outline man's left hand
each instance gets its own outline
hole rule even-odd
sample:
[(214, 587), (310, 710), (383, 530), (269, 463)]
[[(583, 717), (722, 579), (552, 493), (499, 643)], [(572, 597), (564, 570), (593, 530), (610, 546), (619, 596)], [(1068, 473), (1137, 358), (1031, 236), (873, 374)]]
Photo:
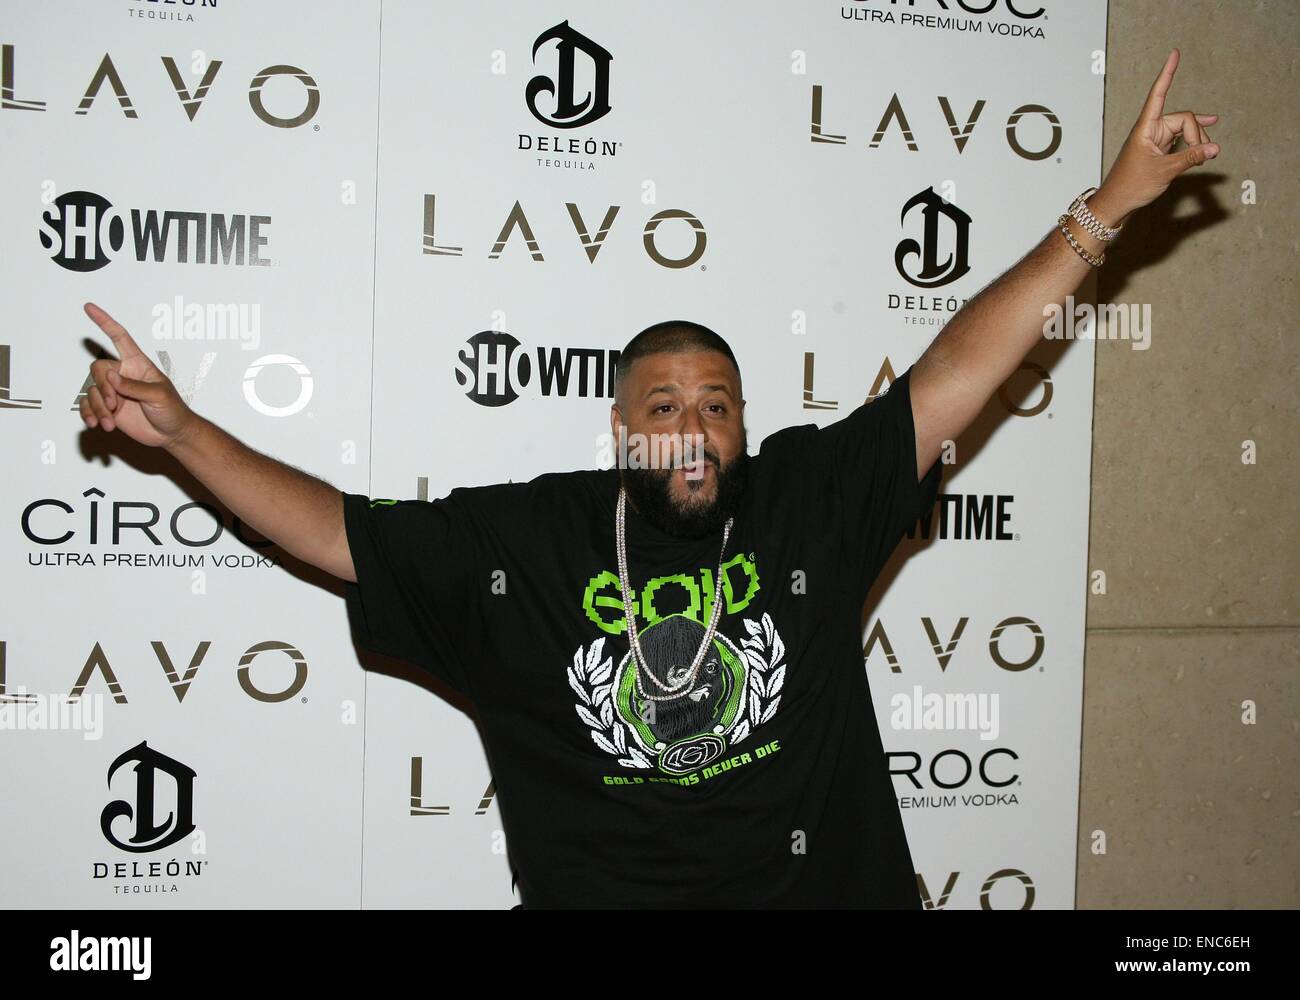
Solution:
[[(1220, 146), (1210, 141), (1206, 126), (1218, 121), (1218, 114), (1203, 114), (1186, 111), (1164, 113), (1165, 99), (1179, 61), (1180, 51), (1176, 47), (1171, 52), (1149, 93), (1141, 113), (1098, 191), (1088, 199), (1088, 204), (1102, 223), (1114, 227), (1121, 225), (1131, 213), (1152, 202), (1167, 189), (1174, 179), (1185, 171), (1217, 156)], [(1171, 151), (1180, 135), (1186, 146), (1176, 152)]]

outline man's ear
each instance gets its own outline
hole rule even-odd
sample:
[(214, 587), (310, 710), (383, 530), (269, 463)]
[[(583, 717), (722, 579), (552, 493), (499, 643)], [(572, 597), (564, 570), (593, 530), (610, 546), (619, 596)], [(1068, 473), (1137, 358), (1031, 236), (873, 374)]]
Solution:
[(619, 426), (624, 422), (618, 404), (614, 402), (610, 409), (610, 425), (611, 433), (617, 441), (618, 435)]

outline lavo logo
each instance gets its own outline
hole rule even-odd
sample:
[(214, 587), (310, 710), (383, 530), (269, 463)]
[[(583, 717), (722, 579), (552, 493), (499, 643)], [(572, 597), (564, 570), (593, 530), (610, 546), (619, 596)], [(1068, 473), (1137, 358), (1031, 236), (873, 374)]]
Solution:
[[(980, 909), (985, 910), (1012, 908), (1003, 906), (994, 907), (992, 896), (999, 883), (1005, 883), (1013, 894), (1018, 886), (1023, 892), (1018, 909), (1025, 910), (1032, 908), (1036, 894), (1033, 880), (1023, 871), (1008, 868), (991, 873), (981, 885), (979, 897)], [(921, 873), (916, 874), (919, 892), (926, 910), (946, 908), (960, 876), (961, 872), (950, 872), (937, 900), (933, 899)], [(1005, 890), (998, 895), (1005, 897)]]
[[(283, 703), (296, 696), (305, 686), (308, 676), (308, 663), (303, 653), (290, 643), (272, 640), (252, 644), (238, 659), (237, 680), (242, 690), (254, 700), (264, 704)], [(165, 644), (155, 639), (151, 646), (178, 704), (182, 703), (212, 644), (210, 640), (200, 641), (187, 664), (182, 671), (177, 669)], [(128, 704), (125, 690), (98, 640), (88, 656), (68, 696), (69, 700), (83, 697), (93, 676), (97, 673), (112, 695), (115, 704)], [(286, 663), (292, 670), (292, 677), (286, 687), (278, 691), (264, 691), (253, 685), (252, 671), (254, 662), (267, 653), (274, 662), (271, 668), (283, 678)], [(0, 698), (7, 698), (7, 642), (0, 639)], [(19, 685), (19, 691), (26, 691), (25, 687)]]
[[(423, 757), (413, 755), (410, 759), (410, 796), (409, 803), (411, 816), (450, 815), (453, 808), (448, 804), (426, 801), (423, 795)], [(495, 795), (495, 781), (489, 777), (487, 786), (473, 810), (473, 815), (485, 815), (494, 801)]]
[[(997, 623), (990, 632), (987, 642), (988, 655), (998, 667), (1009, 672), (1023, 672), (1037, 665), (1045, 652), (1045, 639), (1042, 627), (1028, 617), (1012, 616)], [(921, 622), (941, 672), (945, 672), (970, 619), (967, 615), (959, 619), (951, 636), (946, 642), (940, 638), (934, 620), (929, 617), (922, 617)], [(902, 669), (882, 619), (877, 619), (871, 629), (863, 649), (864, 661), (869, 660), (877, 646), (883, 650), (892, 673), (901, 673)], [(1013, 655), (1020, 658), (1012, 659), (1002, 648), (1004, 642), (1010, 646)]]
[[(310, 122), (320, 107), (319, 88), (310, 74), (296, 67), (281, 64), (266, 67), (255, 74), (249, 84), (248, 101), (255, 116), (265, 124), (279, 128), (295, 128)], [(139, 116), (109, 53), (105, 54), (88, 85), (74, 113), (80, 117), (88, 114), (101, 90), (106, 85), (111, 89), (114, 100), (110, 103), (121, 109), (124, 118), (138, 120)], [(202, 78), (191, 92), (173, 57), (162, 56), (161, 60), (181, 107), (189, 121), (193, 122), (216, 78), (223, 62), (214, 60), (207, 64)], [(270, 80), (283, 77), (297, 80), (305, 90), (302, 111), (290, 117), (275, 116), (266, 109), (263, 99), (263, 89)], [(45, 111), (46, 101), (15, 98), (16, 61), (14, 45), (0, 45), (0, 110)]]
[(42, 400), (33, 398), (15, 398), (12, 394), (11, 355), (11, 345), (0, 344), (0, 409), (40, 409)]
[[(838, 400), (818, 399), (815, 384), (815, 352), (805, 352), (803, 367), (803, 408), (808, 409), (822, 409), (833, 410), (838, 409), (839, 404)], [(877, 374), (863, 403), (867, 404), (887, 393), (898, 377), (889, 357), (885, 356), (877, 370)]]
[[(270, 354), (254, 360), (246, 368), (242, 377), (243, 396), (247, 404), (259, 414), (276, 418), (288, 417), (303, 411), (311, 401), (314, 391), (314, 378), (306, 365), (292, 355)], [(194, 377), (183, 380), (173, 364), (169, 351), (158, 351), (158, 366), (176, 386), (182, 398), (191, 405), (217, 358), (217, 352), (204, 352)], [(41, 409), (42, 399), (14, 398), (11, 393), (11, 346), (0, 344), (0, 409)], [(286, 403), (271, 403), (262, 398), (259, 381), (268, 376), (283, 383), (285, 375), (293, 388)], [(69, 409), (78, 410), (81, 398), (89, 392), (93, 384), (93, 376), (88, 372)]]
[[(646, 253), (655, 263), (667, 268), (679, 269), (691, 266), (702, 257), (707, 245), (707, 234), (700, 220), (692, 213), (679, 209), (663, 209), (647, 220), (642, 233), (642, 243)], [(489, 260), (499, 260), (513, 234), (518, 233), (532, 259), (537, 262), (544, 261), (540, 243), (520, 203), (516, 201), (497, 235), (487, 256)], [(592, 235), (575, 202), (565, 204), (582, 249), (593, 265), (608, 236), (621, 206), (609, 205), (596, 232)], [(664, 254), (655, 243), (660, 225), (671, 220), (684, 221), (689, 227), (694, 240), (686, 254), (679, 257), (670, 257)], [(436, 195), (426, 194), (424, 198), (423, 241), (423, 255), (464, 257), (464, 247), (438, 243), (435, 228)]]
[[(1053, 400), (1054, 388), (1050, 372), (1042, 365), (1036, 362), (1025, 360), (1017, 369), (997, 390), (998, 399), (1012, 415), (1022, 417), (1033, 417), (1047, 410)], [(1030, 405), (1025, 405), (1031, 393), (1025, 390), (1021, 373), (1028, 373), (1031, 389), (1038, 389), (1038, 400)]]
[[(245, 266), (269, 266), (274, 262), (258, 254), (268, 239), (260, 230), (271, 223), (271, 216), (206, 214), (198, 212), (131, 209), (132, 245), (129, 251), (139, 263), (144, 261)], [(125, 226), (121, 215), (103, 195), (87, 191), (71, 191), (54, 198), (52, 209), (43, 213), (39, 239), (57, 265), (75, 272), (91, 272), (105, 267), (125, 244)], [(174, 242), (169, 238), (175, 225)]]
[[(466, 389), (466, 396), (479, 405), (495, 407), (508, 404), (521, 396), (518, 388), (527, 387), (533, 379), (533, 364), (529, 353), (516, 338), (507, 333), (489, 330), (480, 332), (469, 338), (459, 353), (455, 371), (456, 382)], [(612, 398), (617, 360), (620, 352), (614, 349), (538, 347), (536, 351), (536, 367), (542, 397), (576, 395), (582, 398)]]
[[(1006, 121), (1005, 136), (1008, 145), (1017, 156), (1032, 161), (1043, 161), (1056, 152), (1062, 142), (1062, 130), (1059, 117), (1048, 107), (1036, 104), (1026, 104), (1015, 109)], [(883, 113), (867, 145), (868, 149), (879, 149), (892, 123), (896, 123), (908, 150), (914, 152), (920, 151), (913, 129), (895, 92)], [(987, 102), (983, 99), (976, 99), (969, 117), (964, 124), (959, 122), (947, 96), (939, 96), (938, 101), (955, 148), (959, 154), (963, 151)], [(847, 145), (847, 135), (825, 131), (822, 117), (823, 85), (813, 84), (812, 91), (810, 142), (821, 144)], [(1049, 128), (1048, 141), (1041, 149), (1029, 149), (1019, 139), (1018, 132), (1022, 123), (1031, 115), (1039, 115), (1046, 119)]]

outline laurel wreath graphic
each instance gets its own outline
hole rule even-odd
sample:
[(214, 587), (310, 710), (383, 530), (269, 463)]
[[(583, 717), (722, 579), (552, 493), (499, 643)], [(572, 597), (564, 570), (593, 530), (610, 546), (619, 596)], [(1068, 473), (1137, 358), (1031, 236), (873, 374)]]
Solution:
[(626, 767), (651, 768), (654, 763), (635, 746), (629, 746), (627, 741), (628, 729), (615, 715), (612, 698), (613, 684), (611, 678), (613, 671), (613, 657), (601, 658), (605, 640), (602, 636), (594, 642), (586, 652), (579, 647), (567, 672), (570, 686), (581, 700), (575, 706), (578, 715), (590, 729), (593, 741), (603, 750), (619, 758), (618, 763)]
[[(655, 763), (641, 749), (629, 742), (629, 728), (615, 713), (613, 701), (613, 657), (608, 655), (602, 660), (605, 639), (601, 636), (587, 648), (579, 647), (567, 671), (568, 683), (580, 700), (574, 705), (578, 716), (589, 729), (593, 742), (604, 751), (617, 757), (620, 766), (651, 769)], [(746, 738), (752, 730), (771, 719), (778, 709), (786, 671), (784, 644), (769, 615), (765, 612), (760, 621), (742, 619), (748, 635), (739, 649), (747, 662), (747, 686), (744, 712), (733, 726), (727, 742), (734, 744)]]
[(745, 618), (743, 623), (750, 636), (742, 642), (741, 651), (747, 661), (747, 713), (734, 727), (729, 740), (733, 744), (746, 738), (752, 729), (768, 721), (775, 715), (779, 704), (786, 671), (784, 644), (774, 626), (769, 613), (764, 613), (759, 623)]

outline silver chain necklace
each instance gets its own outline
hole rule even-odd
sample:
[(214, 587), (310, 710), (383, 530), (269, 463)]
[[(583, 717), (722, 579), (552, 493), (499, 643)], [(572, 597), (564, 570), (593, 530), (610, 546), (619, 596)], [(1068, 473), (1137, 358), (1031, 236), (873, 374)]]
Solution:
[(626, 490), (620, 485), (616, 514), (616, 543), (623, 602), (638, 695), (648, 701), (667, 701), (683, 697), (691, 690), (715, 634), (723, 603), (722, 586), (722, 572), (723, 558), (734, 518), (728, 518), (724, 528), (717, 573), (714, 579), (714, 597), (710, 620), (703, 640), (687, 676), (677, 684), (660, 682), (647, 667), (644, 672), (657, 687), (669, 694), (652, 696), (645, 692), (642, 681), (645, 658), (641, 649), (633, 610), (630, 598), (631, 588), (627, 565), (625, 516)]

